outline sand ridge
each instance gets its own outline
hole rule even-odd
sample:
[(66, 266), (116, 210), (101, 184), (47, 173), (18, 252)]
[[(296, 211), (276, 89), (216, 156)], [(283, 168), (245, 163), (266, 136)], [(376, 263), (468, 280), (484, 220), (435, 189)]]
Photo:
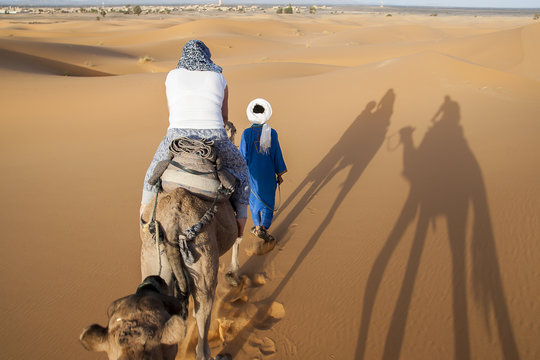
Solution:
[[(76, 342), (82, 328), (94, 322), (104, 323), (107, 304), (133, 291), (139, 283), (138, 205), (144, 173), (168, 125), (164, 85), (166, 72), (175, 66), (184, 42), (195, 37), (207, 42), (216, 63), (222, 66), (230, 88), (230, 118), (240, 131), (249, 125), (244, 109), (254, 97), (268, 98), (274, 110), (270, 125), (277, 130), (289, 171), (281, 188), (281, 206), (271, 230), (280, 240), (277, 249), (264, 256), (251, 256), (247, 250), (254, 240), (246, 233), (240, 254), (244, 285), (232, 290), (223, 281), (218, 288), (212, 326), (212, 355), (224, 349), (239, 359), (535, 359), (540, 357), (538, 287), (540, 170), (537, 165), (540, 100), (540, 24), (529, 17), (494, 17), (362, 14), (325, 15), (179, 16), (147, 17), (63, 18), (60, 14), (48, 19), (0, 16), (0, 68), (2, 197), (5, 201), (0, 222), (4, 249), (0, 256), (3, 290), (0, 334), (6, 359), (105, 359), (104, 355), (88, 353)], [(193, 359), (194, 327), (179, 354)], [(227, 253), (219, 271), (223, 273), (230, 260)]]

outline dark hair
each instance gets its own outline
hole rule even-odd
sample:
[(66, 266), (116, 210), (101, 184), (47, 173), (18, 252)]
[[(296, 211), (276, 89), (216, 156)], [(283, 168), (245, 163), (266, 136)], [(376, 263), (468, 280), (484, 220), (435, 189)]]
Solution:
[(253, 112), (256, 113), (264, 113), (265, 111), (264, 107), (258, 104), (256, 104), (253, 108)]

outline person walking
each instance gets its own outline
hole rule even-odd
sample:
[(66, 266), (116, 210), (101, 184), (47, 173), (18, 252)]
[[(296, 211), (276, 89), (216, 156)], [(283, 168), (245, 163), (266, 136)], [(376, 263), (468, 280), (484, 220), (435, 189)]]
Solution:
[(283, 182), (282, 176), (287, 170), (278, 138), (277, 131), (269, 126), (268, 122), (272, 115), (272, 108), (269, 102), (261, 98), (257, 98), (250, 102), (246, 110), (247, 118), (253, 124), (243, 131), (240, 144), (240, 151), (245, 159), (248, 166), (251, 191), (249, 198), (249, 205), (254, 226), (251, 233), (267, 242), (275, 239), (268, 231), (272, 223), (275, 206), (275, 195), (277, 186)]

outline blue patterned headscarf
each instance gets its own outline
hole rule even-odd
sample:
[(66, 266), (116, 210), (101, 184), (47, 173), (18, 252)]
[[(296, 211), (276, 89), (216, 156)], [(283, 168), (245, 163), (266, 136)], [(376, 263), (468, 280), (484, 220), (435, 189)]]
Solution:
[(192, 71), (212, 71), (220, 73), (222, 72), (222, 68), (214, 63), (211, 59), (211, 55), (210, 51), (206, 45), (202, 41), (198, 40), (189, 40), (185, 45), (182, 51), (181, 57), (177, 65), (177, 68), (183, 68)]

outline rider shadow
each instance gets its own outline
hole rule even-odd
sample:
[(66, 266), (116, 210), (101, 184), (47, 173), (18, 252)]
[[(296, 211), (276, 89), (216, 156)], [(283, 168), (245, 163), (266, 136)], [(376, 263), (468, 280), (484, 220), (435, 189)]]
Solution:
[(433, 124), (418, 147), (415, 148), (412, 137), (413, 128), (404, 128), (400, 131), (403, 147), (403, 175), (410, 183), (410, 192), (399, 217), (387, 240), (375, 261), (367, 281), (362, 310), (362, 317), (355, 359), (364, 359), (370, 321), (378, 290), (391, 257), (409, 225), (417, 218), (416, 229), (404, 277), (386, 338), (382, 360), (399, 359), (411, 300), (429, 224), (439, 217), (444, 217), (446, 221), (452, 261), (453, 315), (455, 359), (466, 360), (471, 358), (471, 348), (469, 332), (469, 320), (467, 312), (466, 254), (467, 220), (472, 209), (472, 237), (469, 241), (472, 254), (472, 279), (475, 298), (481, 306), (485, 320), (486, 330), (490, 330), (490, 315), (493, 311), (504, 359), (520, 359), (512, 329), (498, 262), (486, 191), (480, 168), (464, 137), (460, 121), (460, 106), (447, 95), (444, 102), (432, 120)]
[[(340, 139), (320, 162), (306, 177), (282, 206), (282, 211), (289, 206), (302, 191), (307, 187), (307, 189), (300, 199), (275, 230), (278, 239), (283, 237), (290, 226), (308, 205), (316, 194), (320, 191), (341, 171), (350, 167), (347, 177), (339, 193), (330, 207), (324, 219), (299, 254), (295, 262), (273, 292), (264, 300), (264, 304), (260, 304), (257, 312), (252, 318), (251, 322), (243, 328), (233, 341), (228, 344), (224, 350), (234, 357), (240, 350), (247, 339), (251, 330), (257, 327), (257, 323), (266, 317), (271, 305), (303, 262), (320, 238), (323, 232), (331, 221), (343, 200), (352, 188), (384, 142), (392, 113), (395, 97), (393, 89), (389, 89), (378, 104), (374, 101), (369, 102), (363, 111), (347, 129)], [(251, 257), (242, 268), (252, 268), (257, 259)], [(270, 253), (265, 257), (274, 257), (276, 253)]]
[[(293, 208), (274, 230), (279, 240), (287, 234), (287, 230), (318, 193), (340, 172), (350, 166), (349, 172), (336, 198), (330, 208), (326, 217), (319, 227), (317, 239), (333, 217), (343, 200), (350, 191), (385, 140), (392, 113), (395, 96), (393, 89), (389, 89), (378, 104), (374, 101), (369, 102), (363, 111), (347, 129), (340, 139), (331, 149), (315, 168), (313, 168), (287, 199), (277, 216), (281, 213), (307, 188), (305, 192)], [(286, 243), (287, 239), (283, 239), (282, 243)]]

